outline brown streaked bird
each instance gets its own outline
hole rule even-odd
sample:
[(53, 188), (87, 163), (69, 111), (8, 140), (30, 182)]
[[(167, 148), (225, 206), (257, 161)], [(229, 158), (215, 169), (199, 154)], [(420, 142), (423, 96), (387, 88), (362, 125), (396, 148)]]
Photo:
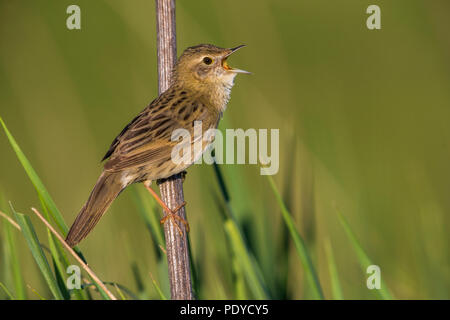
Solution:
[[(171, 158), (172, 148), (180, 142), (171, 140), (172, 132), (177, 129), (185, 129), (194, 137), (194, 121), (201, 121), (202, 131), (217, 128), (220, 119), (228, 103), (235, 76), (239, 73), (250, 73), (246, 71), (229, 67), (226, 59), (234, 52), (244, 46), (227, 49), (208, 44), (202, 44), (197, 46), (187, 48), (179, 58), (173, 70), (170, 87), (157, 98), (127, 125), (113, 141), (103, 160), (108, 160), (89, 197), (76, 218), (67, 236), (66, 241), (70, 246), (75, 246), (86, 237), (122, 190), (135, 182), (144, 182), (147, 188), (152, 193), (167, 212), (166, 217), (161, 220), (162, 224), (167, 218), (185, 221), (175, 214), (178, 209), (170, 210), (149, 186), (152, 180), (163, 179), (183, 171), (193, 163), (199, 155), (192, 155), (190, 161), (186, 161), (179, 164)], [(202, 154), (210, 142), (202, 141)], [(190, 139), (187, 143), (193, 144), (195, 139)]]

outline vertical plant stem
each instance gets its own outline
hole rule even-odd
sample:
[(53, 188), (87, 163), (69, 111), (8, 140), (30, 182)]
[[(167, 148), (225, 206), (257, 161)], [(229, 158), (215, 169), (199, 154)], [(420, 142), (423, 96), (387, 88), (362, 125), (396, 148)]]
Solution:
[[(181, 236), (172, 219), (168, 219), (164, 226), (168, 264), (169, 277), (172, 299), (181, 300), (193, 299), (187, 239), (186, 231), (184, 224), (179, 224), (183, 231)], [(175, 16), (175, 0), (155, 0), (156, 5), (157, 25), (157, 51), (158, 65), (159, 95), (169, 87), (172, 69), (176, 61), (176, 39)], [(177, 174), (163, 181), (158, 181), (162, 199), (170, 209), (174, 209), (184, 202), (183, 185), (181, 174)], [(185, 208), (183, 206), (176, 214), (186, 220)]]

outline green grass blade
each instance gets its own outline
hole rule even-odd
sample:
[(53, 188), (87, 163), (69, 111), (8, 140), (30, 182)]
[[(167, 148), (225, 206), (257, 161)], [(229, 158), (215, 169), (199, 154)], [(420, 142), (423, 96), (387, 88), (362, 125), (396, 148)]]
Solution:
[(60, 212), (57, 207), (41, 180), (22, 151), (14, 138), (10, 132), (7, 128), (2, 118), (0, 116), (0, 122), (6, 134), (9, 141), (17, 156), (19, 160), (26, 172), (38, 194), (43, 200), (49, 211), (53, 219), (65, 237), (68, 231), (68, 228)]
[(45, 298), (40, 294), (35, 289), (29, 285), (28, 284), (28, 288), (41, 300), (48, 300)]
[(117, 284), (114, 284), (114, 286), (116, 289), (116, 290), (121, 298), (123, 300), (127, 300), (122, 291)]
[[(49, 245), (50, 250), (52, 257), (55, 273), (58, 281), (57, 282), (61, 291), (63, 294), (65, 299), (70, 300), (70, 294), (67, 288), (64, 275), (66, 275), (66, 271), (69, 264), (67, 258), (65, 256), (60, 244), (54, 237), (48, 229), (47, 229)], [(77, 289), (75, 292), (79, 298), (81, 298), (80, 294)]]
[(5, 245), (5, 253), (8, 257), (10, 261), (9, 262), (9, 269), (12, 275), (12, 279), (14, 286), (15, 293), (18, 300), (23, 300), (27, 299), (26, 292), (25, 284), (22, 277), (21, 272), (21, 268), (18, 257), (18, 252), (16, 246), (16, 244), (12, 230), (12, 226), (6, 221), (4, 224), (4, 229), (6, 238)]
[(16, 224), (13, 219), (6, 214), (7, 202), (3, 193), (0, 193), (0, 212), (1, 216), (0, 219), (3, 219), (3, 234), (4, 238), (0, 240), (2, 244), (2, 256), (0, 259), (0, 270), (2, 270), (0, 277), (3, 277), (6, 286), (9, 285), (13, 287), (15, 294), (17, 300), (27, 300), (25, 283), (24, 283), (21, 270), (22, 268), (19, 261), (19, 256), (16, 244), (16, 239), (13, 230), (16, 227), (12, 224)]
[(282, 199), (271, 176), (267, 175), (269, 182), (277, 201), (282, 213), (283, 218), (293, 240), (298, 254), (305, 270), (308, 281), (314, 294), (316, 299), (324, 299), (323, 292), (316, 272), (309, 254), (307, 248), (303, 239), (300, 235), (295, 226), (293, 220)]
[(239, 258), (233, 255), (232, 262), (234, 277), (235, 277), (233, 282), (235, 294), (235, 299), (240, 300), (247, 300), (249, 299), (246, 288), (245, 284), (245, 280), (244, 273), (239, 262)]
[(325, 251), (327, 256), (329, 272), (330, 274), (332, 297), (335, 300), (344, 300), (343, 295), (338, 275), (338, 273), (332, 250), (332, 248), (329, 240), (328, 239), (325, 243)]
[[(214, 169), (221, 193), (225, 203), (225, 210), (220, 210), (223, 214), (225, 231), (232, 250), (232, 257), (231, 259), (237, 280), (240, 280), (240, 275), (245, 275), (246, 282), (251, 292), (256, 299), (269, 299), (268, 293), (262, 274), (260, 267), (253, 255), (248, 249), (230, 202), (230, 196), (228, 191), (221, 171), (218, 165), (214, 162)], [(239, 297), (247, 296), (246, 291), (242, 286), (242, 282), (235, 283), (235, 290)]]
[(0, 286), (9, 298), (11, 300), (15, 300), (14, 296), (11, 293), (7, 288), (2, 282), (0, 282)]
[[(364, 273), (366, 273), (367, 267), (373, 264), (369, 257), (364, 250), (351, 229), (350, 226), (346, 220), (343, 215), (338, 212), (338, 216), (341, 223), (356, 253), (359, 262), (362, 269)], [(378, 290), (372, 290), (382, 299), (389, 300), (394, 299), (383, 279), (381, 277), (381, 288)]]
[[(128, 295), (132, 300), (143, 300), (142, 298), (141, 298), (126, 287), (125, 286), (118, 283), (112, 282), (105, 282), (105, 284), (112, 285), (115, 287), (121, 297), (122, 300), (127, 300), (126, 296), (124, 295)], [(144, 298), (144, 300), (149, 300), (148, 299), (148, 298)]]
[[(94, 300), (90, 294), (88, 293), (89, 287), (93, 286), (104, 300), (111, 300), (111, 299), (106, 293), (92, 278), (93, 277), (88, 276), (91, 281), (92, 282), (90, 282), (86, 284), (83, 283), (80, 290), (77, 289), (77, 291), (86, 291), (86, 295), (90, 297), (88, 298), (86, 299), (88, 300)], [(103, 282), (104, 285), (108, 284), (108, 282)], [(73, 290), (70, 290), (70, 292), (73, 292), (74, 288)]]
[(22, 233), (24, 236), (31, 252), (46, 282), (55, 299), (60, 300), (64, 299), (56, 280), (52, 272), (48, 262), (41, 247), (37, 236), (33, 226), (29, 217), (23, 214), (15, 212), (12, 208), (16, 219), (22, 230)]
[(70, 300), (70, 293), (66, 286), (66, 283), (64, 277), (64, 273), (62, 273), (60, 268), (55, 258), (52, 255), (51, 260), (52, 258), (53, 267), (55, 274), (56, 281), (61, 292), (63, 296), (64, 300)]
[(188, 242), (188, 251), (190, 264), (191, 278), (193, 295), (197, 299), (201, 300), (200, 291), (200, 279), (198, 271), (197, 262), (194, 258), (191, 243), (190, 236), (188, 233), (187, 238)]
[(238, 261), (246, 277), (245, 277), (250, 290), (252, 293), (255, 299), (267, 299), (269, 298), (264, 287), (261, 273), (257, 264), (253, 257), (246, 248), (244, 240), (236, 224), (232, 219), (228, 219), (224, 224), (225, 231), (230, 241), (234, 256), (238, 257)]
[[(49, 247), (53, 260), (55, 271), (60, 289), (66, 299), (70, 299), (70, 292), (74, 293), (75, 297), (79, 300), (84, 300), (88, 299), (86, 292), (82, 290), (67, 290), (65, 281), (64, 280), (64, 276), (69, 265), (69, 261), (61, 243), (56, 239), (49, 229), (47, 229)], [(47, 221), (50, 221), (49, 217), (49, 213), (44, 200), (39, 196), (42, 208)], [(74, 251), (81, 255), (81, 253), (78, 248), (74, 248)]]
[[(66, 286), (63, 275), (65, 275), (69, 262), (62, 248), (62, 245), (56, 240), (48, 228), (47, 233), (49, 245), (50, 252), (51, 254), (58, 285), (63, 295), (66, 300), (70, 300), (70, 294)], [(39, 195), (40, 202), (44, 212), (45, 217), (49, 222), (49, 214), (43, 198)]]
[[(46, 212), (50, 213), (52, 219), (56, 224), (60, 230), (64, 237), (67, 235), (68, 229), (67, 225), (64, 220), (62, 215), (39, 177), (24, 154), (14, 138), (10, 132), (7, 128), (2, 118), (0, 116), (0, 122), (2, 126), (13, 149), (31, 181), (37, 192), (42, 204), (42, 206)], [(78, 247), (73, 248), (77, 254), (84, 260), (85, 260), (81, 252)], [(60, 252), (64, 251), (60, 248)], [(101, 287), (99, 289), (102, 294)], [(84, 296), (84, 293), (79, 293)]]
[(137, 289), (137, 295), (142, 299), (146, 299), (147, 293), (146, 287), (143, 282), (139, 268), (136, 262), (134, 260), (131, 264), (131, 268), (133, 277), (135, 282), (135, 285)]
[[(94, 282), (94, 284), (96, 287), (98, 291), (104, 300), (111, 300), (111, 299), (99, 285)], [(92, 281), (92, 278), (91, 279)]]
[(165, 297), (169, 297), (170, 295), (170, 285), (168, 276), (168, 266), (167, 262), (166, 255), (165, 255), (160, 259), (157, 264), (158, 278), (159, 287), (163, 293)]
[[(124, 293), (130, 296), (132, 300), (139, 300), (139, 297), (126, 287), (118, 283), (114, 282), (104, 282), (102, 283), (106, 285), (113, 286), (117, 291), (118, 289), (119, 295), (120, 295), (122, 300), (126, 300), (126, 296), (125, 299), (122, 299)], [(95, 287), (95, 290), (99, 288), (97, 284), (94, 282), (91, 282), (87, 283), (83, 283), (81, 286), (81, 290), (85, 291), (89, 289), (89, 287)], [(111, 300), (107, 295), (104, 300)], [(99, 293), (101, 294), (100, 290)]]
[(151, 273), (150, 274), (150, 275), (153, 285), (161, 300), (167, 300), (167, 298), (164, 294), (159, 286)]

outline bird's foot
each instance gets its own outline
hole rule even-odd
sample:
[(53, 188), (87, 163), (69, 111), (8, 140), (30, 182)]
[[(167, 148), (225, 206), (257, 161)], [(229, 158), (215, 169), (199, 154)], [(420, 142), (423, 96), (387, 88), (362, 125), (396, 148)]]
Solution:
[(166, 214), (160, 221), (161, 224), (164, 224), (169, 218), (173, 222), (175, 226), (178, 230), (181, 237), (183, 234), (182, 229), (176, 221), (177, 220), (181, 222), (185, 225), (185, 229), (188, 233), (189, 231), (189, 225), (187, 221), (180, 216), (176, 214), (180, 209), (186, 205), (186, 202), (184, 201), (173, 210), (168, 207), (164, 202), (150, 186), (150, 183), (145, 182), (144, 185), (146, 188), (152, 195), (155, 199), (161, 206), (166, 213)]
[(175, 226), (178, 230), (181, 236), (183, 234), (182, 230), (176, 221), (177, 220), (184, 224), (186, 232), (189, 232), (189, 225), (187, 221), (180, 216), (175, 213), (187, 204), (184, 201), (183, 203), (173, 210), (168, 209), (170, 208), (165, 208), (166, 214), (160, 221), (161, 224), (166, 224), (164, 223), (168, 220), (172, 220)]
[(181, 174), (182, 182), (184, 182), (187, 174), (187, 171), (185, 170), (180, 173)]

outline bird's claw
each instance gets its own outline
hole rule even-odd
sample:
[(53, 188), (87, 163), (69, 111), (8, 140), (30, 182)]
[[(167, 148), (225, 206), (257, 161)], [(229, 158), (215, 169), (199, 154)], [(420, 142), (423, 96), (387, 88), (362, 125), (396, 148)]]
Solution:
[(182, 230), (178, 224), (175, 220), (177, 220), (181, 222), (185, 225), (186, 232), (189, 232), (189, 225), (187, 221), (180, 216), (175, 213), (187, 204), (184, 200), (183, 203), (178, 206), (173, 210), (168, 211), (166, 214), (160, 221), (161, 224), (165, 224), (165, 223), (168, 219), (172, 220), (175, 226), (178, 230), (181, 236), (183, 235), (183, 234)]

